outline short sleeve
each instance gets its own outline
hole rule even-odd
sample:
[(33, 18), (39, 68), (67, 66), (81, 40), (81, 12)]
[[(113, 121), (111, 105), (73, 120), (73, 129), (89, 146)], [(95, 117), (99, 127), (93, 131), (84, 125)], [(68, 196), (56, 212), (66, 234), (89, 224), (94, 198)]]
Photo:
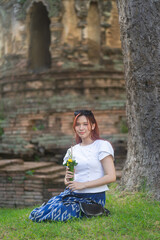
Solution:
[(63, 163), (64, 165), (67, 161), (69, 157), (70, 148), (69, 148), (66, 153), (63, 159)]
[(109, 142), (104, 140), (104, 141), (101, 142), (99, 149), (99, 154), (98, 154), (100, 162), (103, 158), (104, 158), (110, 155), (114, 158), (114, 151), (112, 146)]

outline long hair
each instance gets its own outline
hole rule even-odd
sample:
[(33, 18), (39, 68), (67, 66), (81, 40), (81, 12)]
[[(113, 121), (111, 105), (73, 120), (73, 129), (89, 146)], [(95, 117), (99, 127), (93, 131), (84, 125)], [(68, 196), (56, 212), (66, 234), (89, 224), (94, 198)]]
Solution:
[(92, 127), (93, 124), (95, 124), (95, 128), (92, 130), (91, 131), (91, 139), (94, 141), (98, 139), (100, 139), (99, 132), (99, 130), (97, 122), (92, 112), (88, 110), (80, 110), (76, 112), (75, 113), (75, 118), (73, 124), (73, 128), (75, 132), (76, 136), (75, 134), (75, 139), (77, 144), (82, 142), (81, 138), (78, 135), (75, 130), (76, 125), (77, 121), (77, 119), (81, 116), (85, 116), (87, 119), (91, 127)]

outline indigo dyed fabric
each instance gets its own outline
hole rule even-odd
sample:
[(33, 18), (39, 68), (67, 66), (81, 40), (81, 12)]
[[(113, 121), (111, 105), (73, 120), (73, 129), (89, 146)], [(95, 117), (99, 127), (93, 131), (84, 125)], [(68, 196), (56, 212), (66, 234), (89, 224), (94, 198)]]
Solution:
[(61, 194), (52, 198), (46, 203), (43, 204), (39, 207), (34, 209), (30, 214), (29, 218), (33, 221), (39, 222), (46, 221), (65, 221), (70, 219), (74, 217), (77, 218), (83, 217), (81, 215), (79, 204), (78, 202), (82, 202), (91, 203), (91, 200), (96, 201), (94, 202), (101, 204), (103, 207), (105, 204), (105, 192), (97, 193), (75, 193), (65, 188), (64, 192), (60, 193)]

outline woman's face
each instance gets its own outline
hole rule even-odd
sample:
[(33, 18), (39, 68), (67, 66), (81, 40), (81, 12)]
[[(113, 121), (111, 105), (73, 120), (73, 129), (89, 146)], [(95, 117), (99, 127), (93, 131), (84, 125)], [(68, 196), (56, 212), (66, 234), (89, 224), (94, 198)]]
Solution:
[(81, 116), (79, 117), (78, 117), (75, 128), (75, 130), (78, 135), (82, 140), (87, 139), (91, 139), (91, 132), (94, 128), (95, 126), (94, 124), (91, 126), (88, 120), (85, 116)]

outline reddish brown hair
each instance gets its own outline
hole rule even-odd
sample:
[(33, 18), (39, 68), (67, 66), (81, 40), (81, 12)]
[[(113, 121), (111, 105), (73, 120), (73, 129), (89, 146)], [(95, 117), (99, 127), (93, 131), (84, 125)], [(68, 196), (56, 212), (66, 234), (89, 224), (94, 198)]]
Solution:
[(92, 112), (90, 111), (91, 114), (85, 114), (85, 111), (81, 110), (80, 113), (78, 113), (75, 117), (73, 124), (73, 128), (76, 134), (75, 139), (77, 144), (82, 142), (81, 138), (78, 135), (75, 130), (76, 125), (77, 121), (77, 119), (81, 116), (85, 116), (89, 122), (90, 126), (92, 127), (93, 124), (95, 124), (95, 126), (94, 130), (91, 131), (91, 139), (94, 140), (100, 139), (99, 132), (99, 130), (97, 122)]

